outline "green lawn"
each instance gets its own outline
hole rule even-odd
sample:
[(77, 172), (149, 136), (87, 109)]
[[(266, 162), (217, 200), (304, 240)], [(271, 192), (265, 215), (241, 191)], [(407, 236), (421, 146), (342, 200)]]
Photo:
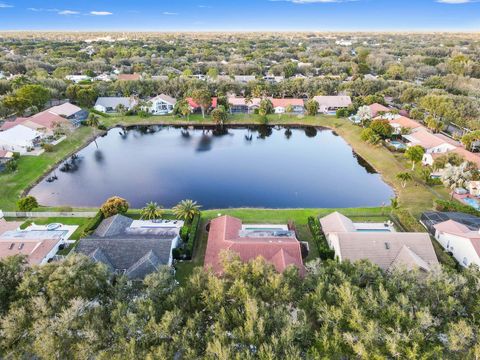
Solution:
[[(39, 218), (29, 219), (24, 222), (21, 226), (22, 230), (23, 229), (34, 223), (38, 225), (45, 225), (53, 223), (61, 223), (65, 225), (77, 225), (79, 226), (69, 239), (72, 240), (79, 240), (81, 236), (84, 232), (84, 230), (91, 218), (81, 218), (53, 217), (50, 218)], [(76, 244), (73, 244), (69, 246), (58, 252), (59, 255), (67, 255)]]
[(57, 163), (76, 151), (82, 146), (88, 142), (92, 135), (92, 129), (86, 127), (82, 127), (78, 129), (65, 140), (54, 147), (54, 151), (49, 153), (45, 153), (39, 156), (22, 156), (19, 161), (18, 169), (14, 173), (8, 174), (0, 174), (0, 209), (12, 211), (16, 209), (16, 203), (23, 191), (34, 184), (47, 172), (53, 169)]

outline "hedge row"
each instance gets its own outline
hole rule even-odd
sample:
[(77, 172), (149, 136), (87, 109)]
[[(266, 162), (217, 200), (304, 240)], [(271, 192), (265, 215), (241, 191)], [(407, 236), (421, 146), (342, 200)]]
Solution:
[(198, 228), (201, 217), (201, 214), (195, 215), (195, 216), (190, 225), (185, 225), (181, 230), (181, 237), (185, 245), (177, 248), (173, 250), (173, 258), (177, 260), (191, 260), (193, 253), (194, 246)]
[(330, 249), (324, 233), (323, 232), (319, 221), (317, 218), (310, 216), (308, 219), (308, 225), (321, 259), (324, 260), (333, 259), (335, 258), (335, 254), (334, 250)]
[(437, 211), (446, 212), (460, 212), (469, 214), (480, 217), (480, 211), (477, 210), (470, 206), (463, 204), (460, 203), (456, 201), (439, 200), (435, 200), (435, 207)]
[(85, 237), (91, 234), (100, 224), (104, 219), (104, 217), (103, 213), (99, 210), (95, 216), (91, 219), (84, 229), (82, 237)]

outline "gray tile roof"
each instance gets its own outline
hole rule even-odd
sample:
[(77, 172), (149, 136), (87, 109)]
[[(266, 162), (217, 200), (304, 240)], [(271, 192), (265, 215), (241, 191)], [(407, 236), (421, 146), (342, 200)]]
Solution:
[[(80, 240), (75, 252), (90, 256), (94, 254), (98, 256), (94, 259), (103, 262), (101, 257), (109, 259), (107, 264), (117, 271), (126, 273), (131, 279), (141, 279), (161, 265), (169, 265), (172, 243), (173, 239), (160, 239), (156, 238), (142, 239), (132, 236), (133, 237), (115, 238), (110, 239), (104, 238), (88, 238)], [(97, 250), (101, 250), (100, 254)]]
[(133, 220), (127, 217), (120, 214), (117, 214), (106, 219), (102, 221), (95, 231), (93, 235), (97, 237), (106, 237), (113, 236), (125, 233), (126, 228), (127, 228), (132, 224)]
[(110, 270), (122, 273), (132, 279), (142, 279), (147, 275), (157, 270), (160, 266), (169, 265), (171, 253), (172, 243), (178, 235), (176, 232), (166, 229), (162, 230), (158, 229), (130, 228), (133, 220), (123, 215), (116, 215), (102, 221), (92, 236), (79, 241), (75, 251), (90, 257), (95, 261), (104, 263)]

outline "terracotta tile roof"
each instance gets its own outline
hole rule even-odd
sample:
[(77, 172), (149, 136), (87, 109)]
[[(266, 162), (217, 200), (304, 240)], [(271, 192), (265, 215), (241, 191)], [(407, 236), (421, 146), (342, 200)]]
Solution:
[(244, 97), (229, 97), (228, 100), (229, 104), (233, 106), (239, 106), (243, 105), (254, 106), (259, 106), (260, 102), (261, 102), (261, 98), (252, 98), (250, 102), (247, 104)]
[(466, 160), (475, 163), (480, 170), (480, 157), (477, 153), (473, 153), (461, 147), (457, 147), (456, 149), (452, 150), (452, 152), (456, 153), (464, 157), (465, 159)]
[[(200, 108), (200, 104), (199, 106), (192, 98), (186, 98), (186, 99), (190, 106), (194, 109)], [(212, 102), (211, 106), (212, 108), (216, 108), (217, 106), (217, 99), (216, 97), (212, 97)]]
[(295, 237), (240, 237), (240, 232), (242, 228), (242, 224), (241, 220), (230, 216), (221, 216), (211, 221), (204, 264), (206, 268), (211, 267), (215, 273), (221, 274), (222, 270), (222, 266), (220, 262), (220, 252), (229, 250), (238, 254), (243, 262), (249, 261), (261, 256), (268, 262), (273, 264), (278, 272), (282, 272), (290, 265), (296, 266), (302, 275), (306, 272), (303, 264), (300, 243)]
[(83, 110), (81, 108), (68, 102), (57, 106), (51, 107), (51, 108), (47, 110), (51, 113), (61, 116), (70, 117)]
[(117, 77), (118, 80), (123, 81), (132, 81), (141, 80), (141, 75), (136, 73), (134, 74), (119, 74)]
[(5, 121), (5, 123), (0, 127), (0, 131), (4, 131), (14, 127), (23, 123), (28, 118), (19, 117), (12, 121)]
[(39, 125), (41, 128), (45, 128), (51, 130), (53, 129), (55, 124), (66, 124), (66, 125), (70, 124), (70, 122), (64, 118), (48, 111), (43, 111), (27, 119), (29, 121)]
[(419, 145), (427, 149), (433, 148), (439, 146), (448, 142), (425, 129), (422, 129), (414, 133), (404, 136), (408, 139), (412, 139), (414, 144), (415, 145)]
[(285, 108), (291, 105), (292, 106), (304, 106), (304, 101), (303, 99), (293, 98), (284, 98), (282, 99), (270, 98), (274, 108), (281, 107), (285, 107)]
[(378, 103), (374, 103), (374, 104), (369, 105), (369, 107), (371, 110), (372, 114), (372, 118), (374, 118), (381, 112), (389, 112), (391, 109), (383, 105)]
[(28, 239), (16, 240), (2, 239), (0, 242), (0, 258), (4, 258), (16, 255), (23, 255), (27, 256), (27, 260), (30, 265), (36, 265), (41, 264), (48, 254), (57, 246), (61, 239)]
[(325, 107), (332, 108), (339, 107), (337, 108), (347, 107), (351, 105), (352, 104), (351, 97), (349, 96), (340, 95), (336, 96), (315, 96), (313, 99), (318, 103), (320, 107)]
[(390, 124), (398, 124), (401, 128), (416, 129), (422, 127), (422, 125), (416, 121), (404, 116), (401, 116), (397, 118), (390, 121)]

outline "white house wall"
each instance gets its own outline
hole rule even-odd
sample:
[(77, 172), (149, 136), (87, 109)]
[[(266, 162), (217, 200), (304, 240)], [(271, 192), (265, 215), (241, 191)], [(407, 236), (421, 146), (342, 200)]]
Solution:
[[(474, 263), (480, 266), (480, 258), (477, 253), (470, 240), (469, 239), (450, 234), (444, 233), (437, 231), (435, 237), (444, 248), (447, 252), (451, 252), (456, 260), (463, 266), (467, 266)], [(464, 258), (468, 259), (467, 260), (467, 264), (464, 263)]]

